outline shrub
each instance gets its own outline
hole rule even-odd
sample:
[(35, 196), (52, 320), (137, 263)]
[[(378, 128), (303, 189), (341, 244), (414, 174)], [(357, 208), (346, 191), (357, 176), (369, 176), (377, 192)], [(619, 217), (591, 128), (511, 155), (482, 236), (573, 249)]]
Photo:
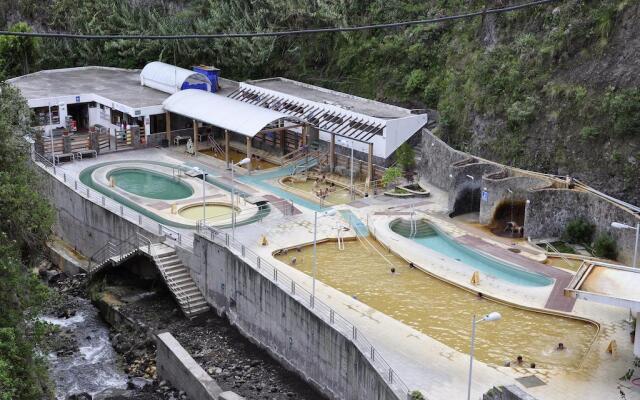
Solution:
[(425, 398), (420, 391), (416, 390), (415, 390), (410, 393), (410, 399), (413, 400), (425, 400)]
[(402, 175), (402, 170), (398, 167), (391, 167), (386, 169), (382, 178), (382, 182), (385, 187), (396, 182)]
[(578, 218), (569, 222), (566, 227), (563, 235), (563, 239), (571, 243), (587, 244), (591, 243), (592, 238), (594, 233), (595, 227), (582, 218)]
[(398, 163), (405, 171), (413, 168), (415, 164), (415, 154), (414, 150), (412, 146), (405, 142), (396, 150), (396, 158)]
[(594, 242), (593, 247), (593, 252), (596, 256), (605, 258), (610, 259), (616, 259), (617, 255), (617, 248), (615, 240), (608, 234), (600, 234)]
[(594, 138), (598, 136), (600, 131), (596, 128), (590, 126), (586, 126), (581, 129), (580, 133), (582, 138), (586, 140)]

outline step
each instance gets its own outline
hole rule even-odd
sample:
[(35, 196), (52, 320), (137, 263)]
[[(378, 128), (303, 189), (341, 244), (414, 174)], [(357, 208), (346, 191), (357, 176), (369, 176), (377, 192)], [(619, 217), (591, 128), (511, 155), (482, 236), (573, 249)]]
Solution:
[(191, 311), (187, 312), (186, 310), (183, 310), (185, 314), (188, 318), (191, 318), (195, 316), (203, 313), (209, 311), (209, 306), (203, 306), (201, 307), (193, 309), (192, 307)]
[(188, 301), (187, 303), (186, 299), (179, 300), (180, 305), (184, 307), (184, 308), (188, 308), (190, 304), (191, 309), (195, 309), (207, 304), (204, 298), (200, 297), (201, 298), (192, 298), (189, 303)]
[(170, 261), (158, 263), (158, 267), (164, 270), (178, 266), (183, 266), (182, 262), (179, 260), (173, 260), (171, 261)]
[(186, 269), (182, 271), (177, 271), (170, 273), (165, 273), (169, 280), (170, 279), (175, 282), (182, 279), (187, 278), (191, 278), (191, 277), (189, 273)]
[(166, 274), (170, 274), (176, 272), (184, 270), (188, 270), (187, 269), (184, 265), (180, 264), (176, 264), (178, 265), (174, 265), (166, 267), (161, 268)]
[(179, 288), (180, 288), (180, 285), (189, 282), (193, 283), (193, 281), (191, 277), (187, 275), (178, 278), (168, 277), (167, 282), (172, 284)]

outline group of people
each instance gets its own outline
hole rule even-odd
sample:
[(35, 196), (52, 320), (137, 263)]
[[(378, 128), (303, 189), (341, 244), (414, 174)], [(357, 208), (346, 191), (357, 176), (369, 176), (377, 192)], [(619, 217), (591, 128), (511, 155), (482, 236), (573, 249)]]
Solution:
[(324, 188), (317, 189), (320, 185), (328, 182), (326, 176), (322, 175), (320, 178), (316, 178), (314, 182), (314, 192), (316, 196), (323, 199), (327, 197), (330, 192), (334, 192), (336, 189), (335, 183), (330, 181), (328, 186)]
[[(522, 366), (524, 365), (524, 361), (523, 356), (519, 355), (518, 355), (516, 359), (515, 364), (517, 366)], [(555, 351), (565, 351), (566, 349), (565, 345), (561, 342), (556, 346)], [(505, 367), (508, 367), (512, 365), (512, 361), (506, 361), (504, 364)], [(536, 368), (536, 364), (533, 362), (528, 366), (531, 368)]]

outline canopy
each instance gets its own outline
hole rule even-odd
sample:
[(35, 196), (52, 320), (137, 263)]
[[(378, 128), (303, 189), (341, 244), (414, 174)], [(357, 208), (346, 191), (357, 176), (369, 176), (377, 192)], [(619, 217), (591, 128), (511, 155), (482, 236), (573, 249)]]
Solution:
[(203, 74), (186, 69), (161, 62), (156, 61), (147, 64), (142, 70), (140, 74), (140, 80), (142, 85), (168, 93), (175, 93), (181, 89), (188, 87), (195, 87), (207, 90), (211, 90), (211, 83), (208, 77)]
[(283, 113), (252, 105), (216, 94), (195, 89), (186, 89), (173, 94), (163, 102), (163, 108), (167, 111), (247, 136), (253, 137), (268, 125), (280, 120), (296, 120)]

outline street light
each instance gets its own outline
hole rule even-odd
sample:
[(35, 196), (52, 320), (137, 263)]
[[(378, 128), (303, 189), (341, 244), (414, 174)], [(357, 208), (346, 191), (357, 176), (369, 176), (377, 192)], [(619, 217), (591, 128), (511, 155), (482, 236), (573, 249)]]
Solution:
[(494, 321), (500, 320), (502, 316), (497, 312), (491, 312), (480, 319), (476, 321), (476, 316), (474, 313), (472, 320), (472, 329), (470, 351), (470, 363), (469, 370), (468, 387), (467, 400), (470, 400), (472, 379), (472, 370), (474, 354), (474, 348), (475, 334), (476, 324), (485, 321), (489, 322)]
[(235, 209), (234, 194), (235, 191), (234, 186), (234, 166), (240, 166), (245, 165), (251, 162), (250, 158), (245, 158), (236, 163), (231, 163), (231, 194), (232, 216), (232, 238), (235, 239), (235, 220), (236, 218), (235, 213), (236, 213)]
[(353, 197), (353, 181), (354, 159), (354, 152), (353, 141), (349, 141), (342, 139), (338, 141), (342, 144), (346, 145), (348, 144), (351, 150), (350, 169), (350, 195), (352, 199)]
[(193, 170), (196, 175), (202, 175), (202, 198), (203, 218), (203, 223), (206, 223), (206, 209), (205, 188), (205, 182), (207, 173), (196, 166), (192, 168), (192, 172)]
[(638, 267), (637, 262), (638, 251), (640, 236), (640, 223), (637, 224), (636, 227), (631, 226), (623, 223), (616, 222), (612, 222), (611, 225), (613, 228), (620, 229), (626, 229), (635, 230), (636, 232), (636, 236), (634, 252), (632, 267)]
[[(317, 270), (317, 258), (316, 254), (317, 244), (317, 225), (318, 213), (316, 210), (314, 213), (314, 227), (313, 250), (313, 259), (312, 282), (312, 308), (315, 303), (316, 274)], [(336, 214), (336, 212), (333, 208), (322, 213), (321, 217), (332, 216)]]

